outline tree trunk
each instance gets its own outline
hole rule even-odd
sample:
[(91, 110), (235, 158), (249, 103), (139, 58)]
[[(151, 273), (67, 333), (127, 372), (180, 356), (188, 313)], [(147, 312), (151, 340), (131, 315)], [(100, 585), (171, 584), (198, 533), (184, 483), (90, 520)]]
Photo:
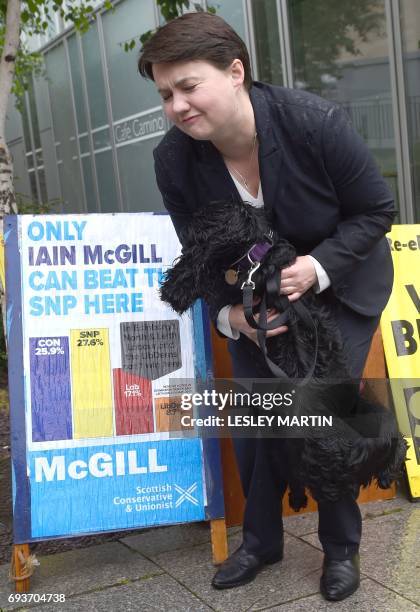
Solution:
[[(3, 237), (3, 223), (4, 215), (17, 212), (15, 194), (13, 184), (13, 170), (11, 157), (6, 143), (5, 134), (6, 112), (15, 72), (16, 56), (19, 47), (20, 37), (21, 0), (8, 0), (7, 5), (5, 40), (0, 62), (0, 241)], [(0, 302), (4, 325), (6, 312), (5, 303), (5, 289), (2, 285), (0, 276)]]

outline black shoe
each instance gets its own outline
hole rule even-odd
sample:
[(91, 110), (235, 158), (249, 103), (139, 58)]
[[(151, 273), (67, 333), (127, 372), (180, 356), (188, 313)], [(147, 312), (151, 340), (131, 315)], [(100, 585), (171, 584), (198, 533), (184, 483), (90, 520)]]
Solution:
[(212, 586), (218, 589), (225, 589), (243, 585), (253, 580), (261, 569), (266, 565), (273, 564), (279, 561), (283, 558), (283, 545), (277, 553), (272, 554), (267, 557), (262, 558), (252, 553), (248, 553), (241, 545), (229, 558), (224, 561), (216, 573), (212, 581)]
[(330, 559), (325, 556), (323, 567), (323, 572), (320, 584), (321, 593), (326, 600), (339, 601), (344, 599), (354, 593), (358, 588), (360, 584), (360, 571), (359, 566), (360, 564), (359, 555), (357, 554), (350, 559), (342, 560)]

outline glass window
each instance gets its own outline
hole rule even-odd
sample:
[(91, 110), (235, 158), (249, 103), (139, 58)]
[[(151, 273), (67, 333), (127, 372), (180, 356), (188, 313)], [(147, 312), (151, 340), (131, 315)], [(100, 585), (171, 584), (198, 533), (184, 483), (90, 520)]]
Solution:
[(100, 204), (101, 212), (116, 212), (119, 210), (115, 182), (115, 176), (111, 150), (107, 151), (104, 151), (95, 155), (96, 168), (98, 180)]
[(87, 132), (87, 126), (82, 79), (80, 64), (80, 57), (78, 41), (77, 42), (76, 34), (74, 34), (68, 38), (68, 47), (74, 98), (76, 109), (76, 119), (78, 126), (78, 133), (81, 134)]
[(26, 161), (28, 170), (30, 170), (34, 168), (34, 158), (33, 153), (27, 153), (26, 156)]
[(27, 152), (32, 151), (32, 146), (30, 134), (29, 121), (26, 103), (26, 100), (24, 99), (21, 107), (21, 113), (25, 148)]
[(81, 154), (88, 153), (90, 152), (90, 145), (89, 138), (87, 134), (84, 135), (79, 137), (79, 146)]
[[(124, 51), (124, 42), (139, 38), (142, 33), (155, 28), (155, 9), (153, 0), (144, 0), (140, 3), (136, 0), (127, 0), (115, 6), (115, 11), (106, 13), (102, 18), (107, 61), (107, 68), (112, 104), (114, 137), (117, 144), (117, 161), (123, 199), (122, 208), (129, 211), (141, 211), (162, 210), (161, 198), (156, 187), (152, 152), (161, 137), (165, 132), (167, 124), (163, 116), (160, 97), (153, 82), (141, 78), (137, 71), (138, 49), (128, 53)], [(102, 210), (115, 210), (117, 206), (115, 184), (108, 193), (101, 185), (105, 176), (107, 181), (111, 179), (113, 170), (112, 159), (108, 150), (96, 155), (101, 205)], [(109, 134), (105, 131), (94, 133), (95, 150), (109, 145)]]
[(86, 156), (82, 158), (82, 163), (84, 179), (85, 191), (86, 194), (87, 212), (97, 212), (97, 208), (96, 195), (94, 187), (91, 157), (90, 155), (86, 155)]
[(40, 132), (47, 129), (51, 129), (51, 118), (49, 110), (48, 87), (48, 83), (43, 75), (39, 75), (34, 78), (34, 89), (37, 106), (38, 114), (39, 126)]
[(216, 14), (221, 17), (232, 26), (241, 38), (247, 43), (244, 12), (244, 2), (241, 0), (209, 0), (207, 3), (208, 7), (212, 7), (216, 10)]
[(37, 150), (35, 156), (36, 166), (38, 167), (43, 165), (43, 156), (42, 149), (38, 149), (40, 150)]
[(24, 148), (23, 140), (21, 140), (9, 145), (10, 154), (11, 154), (13, 162), (14, 180), (15, 189), (17, 196), (22, 196), (26, 199), (28, 198), (31, 190), (29, 179), (29, 175), (26, 164), (26, 156)]
[[(61, 200), (63, 213), (67, 213), (86, 212), (84, 205), (82, 209), (83, 196), (81, 178), (75, 186), (74, 183), (73, 176), (81, 176), (80, 169), (79, 159), (75, 158), (68, 163), (61, 162), (58, 166), (59, 178), (61, 189), (63, 195)], [(75, 196), (77, 193), (77, 200)]]
[(355, 127), (364, 139), (374, 155), (383, 175), (388, 182), (398, 202), (397, 175), (390, 80), (389, 57), (384, 0), (350, 3), (346, 0), (336, 0), (327, 4), (305, 0), (289, 0), (288, 5), (291, 34), (295, 87), (316, 93), (325, 98), (338, 102), (345, 107)]
[(279, 28), (276, 0), (254, 0), (252, 4), (252, 10), (255, 38), (255, 45), (257, 58), (258, 76), (258, 80), (277, 85), (283, 85), (282, 66), (280, 49)]
[(31, 195), (32, 199), (35, 203), (39, 201), (36, 180), (35, 171), (33, 170), (29, 172), (29, 178), (31, 189)]
[(36, 158), (37, 167), (42, 166), (38, 171), (38, 178), (42, 201), (46, 202), (54, 200), (56, 205), (50, 209), (59, 211), (58, 202), (60, 199), (60, 193), (58, 183), (58, 171), (56, 162), (51, 121), (50, 104), (48, 92), (48, 84), (44, 75), (38, 75), (33, 81), (40, 135), (41, 151), (37, 151)]
[(46, 182), (45, 173), (43, 169), (39, 169), (41, 170), (38, 170), (38, 178), (39, 182), (40, 190), (41, 201), (44, 203), (48, 202), (48, 198)]
[(132, 143), (118, 148), (118, 162), (123, 195), (123, 204), (124, 210), (132, 212), (143, 211), (164, 211), (164, 209), (161, 196), (156, 185), (153, 158), (153, 150), (157, 144), (155, 139), (150, 139), (144, 141)]
[(400, 5), (402, 30), (403, 54), (405, 77), (407, 113), (410, 157), (413, 185), (413, 191), (415, 222), (420, 224), (420, 75), (420, 14), (418, 0), (404, 0)]
[(140, 76), (137, 69), (138, 49), (130, 52), (124, 52), (124, 42), (136, 39), (144, 32), (155, 28), (155, 17), (153, 0), (127, 0), (116, 5), (114, 11), (107, 12), (102, 18), (104, 34), (114, 121), (128, 117), (161, 104), (160, 98), (153, 82), (147, 81)]
[(87, 88), (89, 104), (89, 108), (91, 124), (92, 129), (108, 124), (108, 119), (104, 86), (102, 66), (98, 34), (97, 24), (93, 23), (89, 29), (82, 37), (82, 44)]
[(110, 146), (110, 135), (109, 128), (104, 128), (106, 129), (98, 131), (94, 133), (93, 134), (93, 138), (94, 148), (95, 150), (104, 148), (105, 147)]
[(20, 140), (22, 137), (22, 116), (16, 106), (16, 101), (15, 97), (11, 95), (9, 99), (9, 103), (7, 112), (7, 116), (5, 128), (6, 141), (9, 143), (13, 141)]
[(39, 149), (41, 146), (38, 117), (37, 107), (35, 99), (34, 85), (32, 75), (29, 80), (28, 95), (28, 99), (31, 119), (32, 131), (34, 141), (34, 145), (35, 149)]
[(63, 45), (61, 44), (48, 52), (45, 57), (47, 74), (49, 86), (52, 116), (55, 139), (57, 144), (57, 159), (61, 161), (59, 165), (59, 172), (64, 212), (84, 212), (84, 201), (81, 175), (75, 136), (76, 130), (69, 80), (69, 74)]
[(53, 134), (51, 129), (47, 129), (41, 132), (41, 140), (43, 149), (44, 167), (47, 193), (50, 200), (54, 200), (56, 203), (54, 210), (60, 213), (61, 199), (61, 195), (59, 183), (57, 162), (56, 157), (56, 149), (54, 145)]

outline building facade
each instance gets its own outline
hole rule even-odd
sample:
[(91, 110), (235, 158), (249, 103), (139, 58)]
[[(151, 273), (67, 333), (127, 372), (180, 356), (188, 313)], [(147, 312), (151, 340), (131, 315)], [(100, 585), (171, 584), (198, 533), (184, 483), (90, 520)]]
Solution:
[[(88, 32), (81, 36), (57, 21), (45, 36), (33, 44), (42, 51), (45, 62), (44, 75), (33, 78), (20, 113), (11, 103), (8, 116), (6, 137), (14, 160), (16, 190), (23, 199), (50, 204), (51, 211), (70, 212), (162, 211), (163, 205), (155, 183), (152, 152), (168, 128), (160, 100), (153, 84), (141, 78), (137, 71), (138, 49), (126, 53), (123, 45), (163, 22), (154, 0), (119, 0), (112, 10), (105, 11), (97, 1), (97, 18)], [(247, 43), (251, 58), (254, 78), (283, 86), (304, 89), (340, 103), (345, 107), (358, 131), (367, 143), (395, 195), (399, 213), (399, 223), (420, 223), (420, 4), (417, 0), (295, 0), (213, 0), (215, 11), (232, 25)]]

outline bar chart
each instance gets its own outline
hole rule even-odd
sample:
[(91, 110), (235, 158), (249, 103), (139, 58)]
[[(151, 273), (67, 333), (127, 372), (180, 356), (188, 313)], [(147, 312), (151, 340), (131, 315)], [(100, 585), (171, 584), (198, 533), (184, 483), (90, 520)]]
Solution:
[(115, 351), (115, 344), (110, 343), (110, 332), (108, 328), (97, 327), (69, 330), (69, 336), (54, 336), (30, 337), (29, 342), (30, 383), (32, 428), (32, 442), (39, 442), (145, 434), (172, 429), (167, 420), (162, 420), (162, 407), (168, 407), (169, 397), (153, 397), (153, 381), (178, 370), (182, 366), (180, 333), (178, 320), (123, 322), (119, 323), (120, 351)]

